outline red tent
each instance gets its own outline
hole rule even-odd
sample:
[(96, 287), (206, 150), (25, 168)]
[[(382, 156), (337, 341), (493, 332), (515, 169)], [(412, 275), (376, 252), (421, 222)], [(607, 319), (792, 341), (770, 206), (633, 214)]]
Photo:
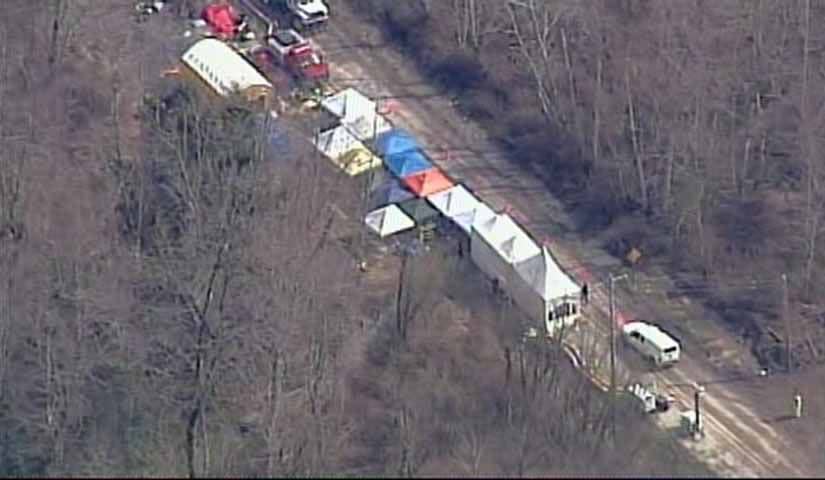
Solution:
[(402, 181), (405, 186), (420, 197), (425, 197), (442, 191), (452, 187), (454, 184), (437, 168), (434, 167), (423, 171), (403, 178)]
[(221, 39), (230, 39), (235, 36), (240, 19), (238, 15), (230, 4), (221, 4), (217, 3), (206, 6), (201, 15), (203, 20), (207, 23), (214, 34)]

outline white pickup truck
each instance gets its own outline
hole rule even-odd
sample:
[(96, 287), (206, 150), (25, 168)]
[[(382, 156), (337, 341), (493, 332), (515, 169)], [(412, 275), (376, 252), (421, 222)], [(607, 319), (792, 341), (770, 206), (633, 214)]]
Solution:
[(257, 0), (270, 16), (270, 20), (274, 20), (278, 17), (287, 17), (280, 19), (297, 31), (307, 31), (320, 29), (325, 26), (329, 18), (329, 8), (324, 0)]

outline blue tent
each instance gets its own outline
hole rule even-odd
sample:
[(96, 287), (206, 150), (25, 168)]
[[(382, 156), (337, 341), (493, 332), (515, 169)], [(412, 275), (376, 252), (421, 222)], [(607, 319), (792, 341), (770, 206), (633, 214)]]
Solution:
[(401, 184), (399, 180), (392, 178), (390, 180), (380, 185), (370, 192), (369, 201), (369, 206), (371, 210), (385, 206), (394, 203), (399, 203), (415, 197), (415, 195)]
[(420, 150), (416, 150), (397, 154), (386, 157), (385, 160), (387, 167), (393, 174), (400, 178), (404, 178), (433, 168), (433, 165)]
[(379, 156), (383, 158), (396, 155), (402, 153), (406, 153), (421, 150), (421, 146), (415, 138), (406, 130), (399, 128), (394, 128), (381, 134), (376, 138), (375, 145), (375, 153)]

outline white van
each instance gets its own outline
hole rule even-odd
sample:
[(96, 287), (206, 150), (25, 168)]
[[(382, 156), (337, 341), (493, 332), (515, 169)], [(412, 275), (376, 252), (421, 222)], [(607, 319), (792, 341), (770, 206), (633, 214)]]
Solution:
[(647, 359), (655, 365), (659, 367), (671, 365), (679, 361), (680, 354), (680, 346), (678, 342), (666, 333), (656, 326), (643, 322), (631, 322), (623, 326), (623, 332), (625, 340)]

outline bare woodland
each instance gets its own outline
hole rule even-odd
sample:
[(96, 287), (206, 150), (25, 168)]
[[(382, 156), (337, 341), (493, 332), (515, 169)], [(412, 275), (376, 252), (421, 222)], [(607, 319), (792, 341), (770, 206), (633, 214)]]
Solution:
[[(489, 133), (511, 148), (521, 163), (546, 176), (548, 187), (580, 211), (582, 227), (608, 239), (616, 254), (623, 257), (632, 245), (640, 248), (649, 262), (665, 264), (674, 272), (694, 272), (709, 303), (725, 311), (735, 311), (732, 328), (751, 339), (758, 354), (770, 331), (781, 331), (781, 273), (787, 274), (790, 285), (790, 316), (794, 326), (794, 354), (797, 364), (820, 362), (825, 354), (823, 295), (823, 167), (821, 159), (824, 95), (820, 85), (823, 73), (823, 3), (808, 0), (700, 1), (661, 2), (640, 0), (594, 2), (532, 0), (514, 1), (478, 0), (387, 2), (380, 0), (350, 0), (359, 12), (378, 12), (372, 17), (451, 93), (456, 95), (467, 114), (487, 124)], [(769, 288), (769, 301), (754, 305), (747, 284), (753, 280)], [(610, 233), (621, 223), (623, 233)]]
[[(129, 2), (7, 0), (0, 3), (0, 476), (148, 476), (435, 475), (706, 474), (636, 414), (620, 418), (621, 445), (610, 440), (607, 401), (570, 367), (558, 349), (522, 346), (507, 306), (483, 304), (469, 313), (443, 295), (449, 279), (470, 267), (445, 261), (437, 251), (393, 270), (393, 280), (377, 286), (359, 277), (337, 231), (358, 231), (360, 224), (335, 213), (358, 203), (357, 186), (331, 170), (311, 150), (298, 145), (288, 154), (270, 149), (261, 117), (236, 100), (216, 104), (158, 74), (179, 55), (173, 18), (134, 26)], [(637, 78), (626, 81), (622, 96), (639, 110), (635, 158), (620, 148), (607, 99), (614, 86), (613, 64), (605, 60), (599, 141), (589, 181), (596, 182), (604, 168), (625, 171), (625, 162), (641, 161), (610, 188), (637, 200), (682, 211), (684, 229), (706, 228), (709, 239), (719, 235), (707, 222), (713, 209), (698, 217), (683, 203), (685, 174), (703, 165), (689, 147), (724, 151), (731, 119), (717, 112), (718, 143), (677, 138), (650, 118)], [(570, 25), (568, 41), (572, 52), (564, 82), (549, 75), (555, 56), (546, 57), (533, 75), (556, 112), (585, 129), (594, 128), (592, 116), (572, 114), (590, 99), (581, 51), (585, 29)], [(480, 49), (510, 16), (531, 13), (471, 9), (457, 42)], [(735, 169), (741, 197), (755, 202), (763, 139), (754, 132), (749, 155)], [(666, 202), (652, 150), (671, 141), (672, 184)], [(741, 116), (768, 122), (778, 99), (760, 92), (761, 109)], [(449, 293), (454, 298), (486, 297), (473, 282), (454, 282), (469, 290)], [(707, 98), (685, 104), (710, 113)], [(788, 165), (796, 157), (787, 131)], [(571, 6), (564, 23), (584, 14)], [(805, 149), (817, 148), (813, 127)], [(788, 23), (799, 12), (782, 6)], [(809, 278), (818, 274), (815, 248)]]

